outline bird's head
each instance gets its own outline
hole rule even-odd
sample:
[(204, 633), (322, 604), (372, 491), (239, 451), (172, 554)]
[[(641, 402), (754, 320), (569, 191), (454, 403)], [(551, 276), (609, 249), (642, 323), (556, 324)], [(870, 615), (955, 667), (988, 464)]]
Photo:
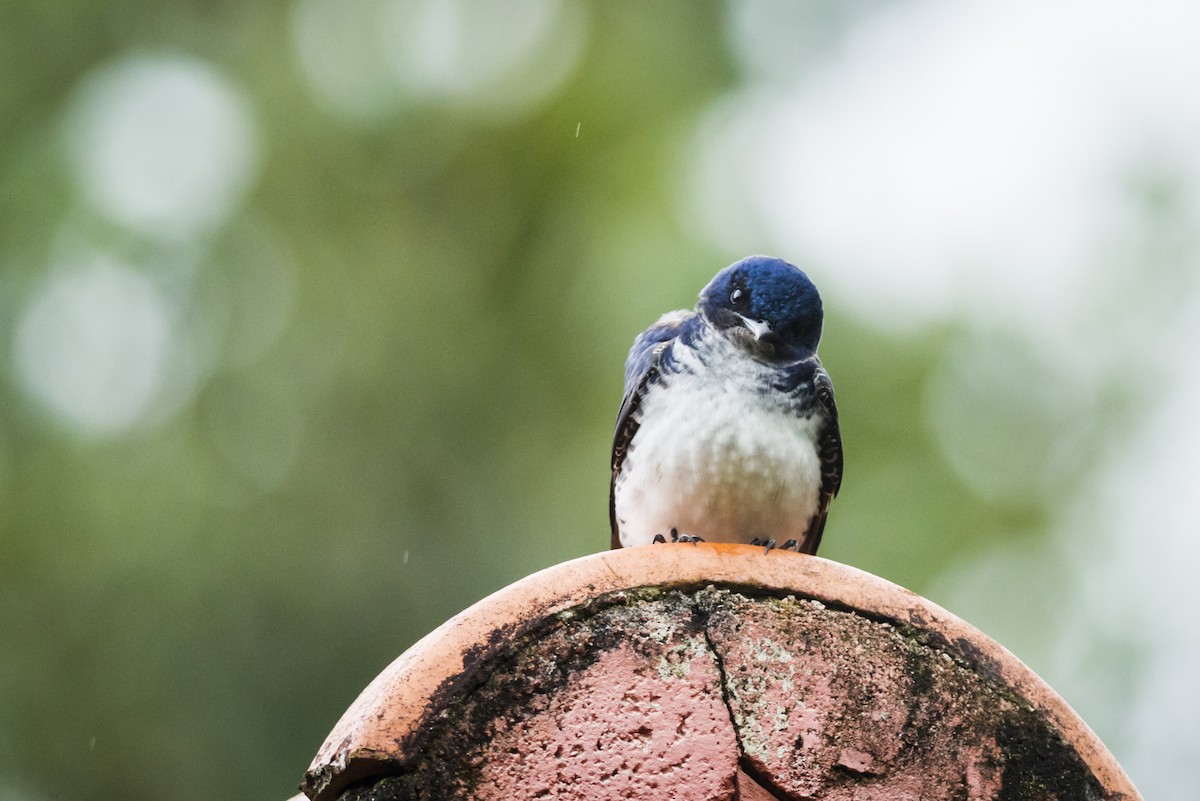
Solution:
[(710, 325), (761, 360), (788, 361), (807, 357), (816, 352), (822, 330), (823, 312), (820, 294), (802, 270), (787, 262), (764, 256), (753, 256), (737, 262), (720, 271), (701, 293), (697, 310)]

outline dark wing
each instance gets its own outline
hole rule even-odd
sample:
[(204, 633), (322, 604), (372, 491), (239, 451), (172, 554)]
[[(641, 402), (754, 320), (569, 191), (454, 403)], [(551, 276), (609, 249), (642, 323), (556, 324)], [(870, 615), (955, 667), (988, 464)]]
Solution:
[(638, 410), (646, 388), (657, 381), (662, 354), (678, 336), (681, 326), (692, 313), (680, 311), (666, 314), (635, 339), (626, 361), (625, 370), (625, 392), (616, 422), (611, 457), (610, 501), (611, 549), (620, 548), (619, 527), (615, 511), (615, 485), (631, 442), (639, 426)]
[(823, 421), (817, 432), (817, 449), (821, 464), (822, 483), (819, 495), (818, 510), (798, 551), (815, 555), (821, 540), (830, 504), (839, 491), (843, 473), (843, 451), (832, 382), (826, 371), (818, 365), (813, 382), (816, 398), (816, 413)]

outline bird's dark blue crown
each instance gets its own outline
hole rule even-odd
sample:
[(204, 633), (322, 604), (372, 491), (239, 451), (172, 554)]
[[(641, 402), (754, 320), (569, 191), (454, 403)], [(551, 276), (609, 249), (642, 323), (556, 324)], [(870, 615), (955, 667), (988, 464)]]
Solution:
[(720, 271), (701, 293), (697, 310), (709, 323), (719, 329), (730, 329), (745, 325), (745, 319), (770, 325), (770, 337), (780, 357), (806, 356), (815, 353), (821, 334), (823, 315), (821, 298), (816, 288), (803, 271), (786, 261), (764, 256), (753, 256), (737, 262)]

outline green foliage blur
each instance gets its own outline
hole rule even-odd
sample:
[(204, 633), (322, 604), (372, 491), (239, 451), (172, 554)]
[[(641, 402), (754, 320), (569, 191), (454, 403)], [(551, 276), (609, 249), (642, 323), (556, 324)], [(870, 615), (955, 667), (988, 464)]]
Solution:
[[(580, 50), (554, 92), (517, 111), (414, 95), (339, 115), (313, 94), (297, 51), (297, 14), (314, 3), (80, 1), (72, 4), (5, 4), (0, 22), (0, 422), (0, 799), (284, 798), (291, 793), (325, 734), (365, 684), (407, 646), (464, 607), (532, 571), (606, 548), (609, 449), (625, 354), (634, 335), (666, 310), (689, 306), (713, 272), (745, 253), (717, 252), (680, 221), (679, 197), (696, 128), (706, 108), (741, 79), (723, 33), (726, 9), (715, 2), (574, 5)], [(822, 553), (921, 591), (946, 567), (995, 535), (1036, 529), (1046, 512), (1039, 502), (985, 501), (963, 488), (922, 422), (923, 388), (954, 331), (887, 337), (849, 315), (828, 295), (823, 357), (836, 383), (846, 446), (845, 489), (833, 508)], [(79, 188), (64, 131), (88, 76), (128, 57), (166, 53), (207, 63), (248, 98), (257, 164), (234, 210), (200, 233), (174, 240), (116, 223)], [(65, 246), (84, 241), (171, 301), (169, 327), (190, 349), (166, 351), (164, 387), (134, 420), (97, 430), (71, 423), (25, 387), (18, 322)], [(829, 265), (805, 264), (818, 286)]]

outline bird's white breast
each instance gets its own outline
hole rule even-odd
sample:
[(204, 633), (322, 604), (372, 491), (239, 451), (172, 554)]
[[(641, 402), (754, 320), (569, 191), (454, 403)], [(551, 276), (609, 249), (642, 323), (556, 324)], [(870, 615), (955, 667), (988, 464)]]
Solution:
[(715, 347), (704, 367), (667, 376), (667, 386), (650, 387), (642, 401), (639, 424), (614, 492), (622, 546), (650, 544), (657, 533), (668, 537), (671, 529), (711, 541), (748, 541), (754, 538), (801, 541), (817, 508), (821, 478), (820, 460), (815, 447), (816, 418), (804, 419), (788, 412), (781, 400), (761, 395), (769, 368), (736, 352), (726, 343)]

